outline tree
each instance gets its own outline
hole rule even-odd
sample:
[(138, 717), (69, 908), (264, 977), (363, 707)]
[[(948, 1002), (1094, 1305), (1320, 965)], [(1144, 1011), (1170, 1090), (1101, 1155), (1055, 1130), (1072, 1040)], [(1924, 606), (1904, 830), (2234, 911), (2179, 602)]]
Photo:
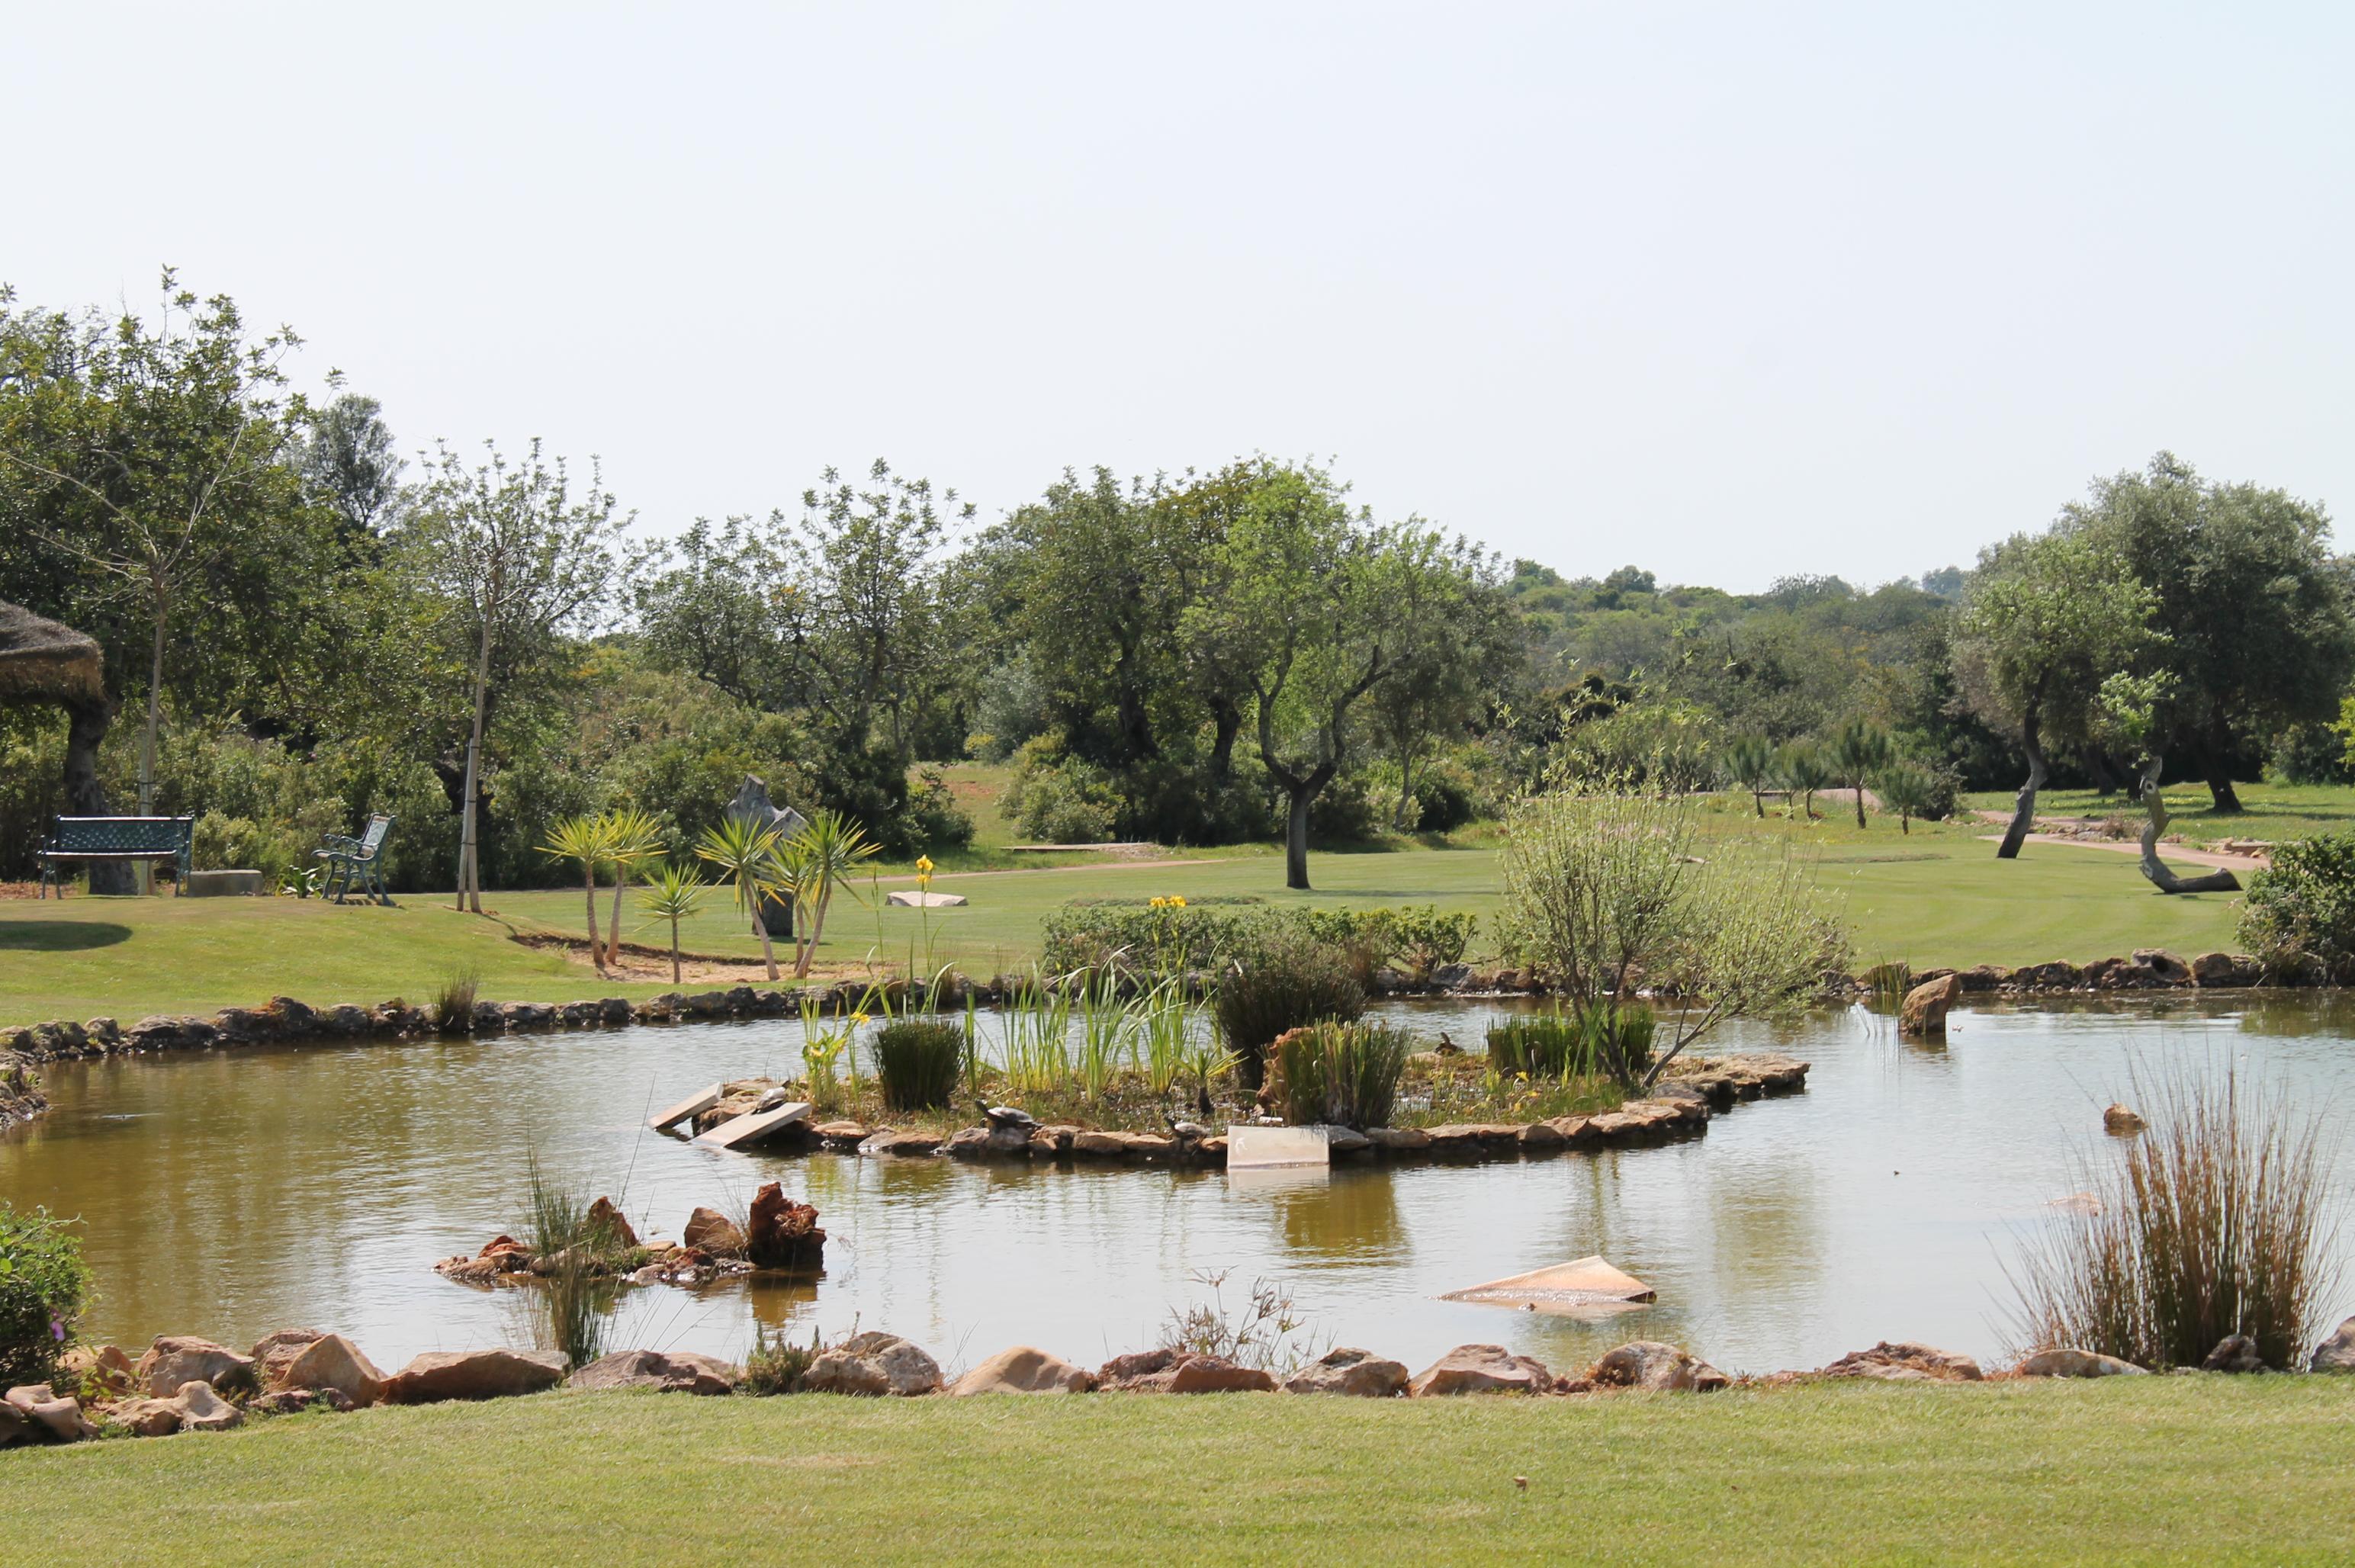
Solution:
[(1888, 735), (1861, 719), (1851, 719), (1834, 735), (1826, 755), (1841, 786), (1852, 788), (1858, 828), (1867, 827), (1864, 800), (1869, 780), (1890, 762), (1892, 752)]
[(654, 880), (643, 889), (639, 904), (651, 917), (668, 921), (674, 987), (681, 982), (679, 923), (698, 912), (707, 888), (692, 863), (667, 861), (659, 869)]
[[(1787, 857), (1751, 853), (1721, 842), (1702, 857), (1695, 808), (1688, 799), (1563, 792), (1534, 797), (1514, 809), (1505, 826), (1503, 922), (1507, 948), (1527, 959), (1550, 981), (1602, 1050), (1607, 1068), (1630, 1094), (1648, 1090), (1688, 1047), (1730, 1018), (1789, 1016), (1804, 1008), (1828, 971), (1846, 965), (1846, 932), (1817, 903), (1814, 889)], [(1641, 1061), (1629, 1051), (1618, 1029), (1619, 1015), (1636, 1000), (1638, 984), (1650, 989), (1664, 1015), (1668, 1044)]]
[(1416, 768), (1433, 750), (1465, 732), (1506, 682), (1523, 650), (1508, 601), (1503, 593), (1497, 560), (1459, 539), (1449, 543), (1431, 535), (1430, 568), (1399, 574), (1400, 592), (1390, 603), (1388, 634), (1396, 645), (1391, 670), (1368, 697), (1373, 730), (1400, 770), (1400, 791), (1392, 814), (1392, 827), (1412, 830)]
[(875, 857), (880, 849), (842, 814), (822, 808), (810, 814), (803, 827), (781, 846), (781, 860), (791, 869), (791, 885), (796, 904), (806, 918), (807, 937), (795, 959), (796, 978), (808, 976), (832, 898), (858, 866)]
[(674, 541), (651, 555), (632, 590), (639, 628), (649, 654), (663, 667), (692, 674), (749, 706), (775, 707), (787, 700), (783, 605), (792, 589), (775, 549), (751, 530), (745, 517), (730, 517), (717, 528), (698, 517)]
[(406, 466), (376, 399), (345, 392), (309, 415), (309, 431), (297, 453), (297, 467), (313, 496), (334, 510), (351, 539), (373, 539), (391, 521), (400, 497), (400, 475)]
[(135, 605), (145, 632), (146, 699), (139, 760), (138, 811), (153, 813), (156, 741), (166, 679), (165, 656), (184, 609), (208, 619), (219, 647), (234, 647), (250, 635), (246, 617), (282, 618), (282, 605), (250, 603), (236, 589), (303, 552), (280, 525), (302, 507), (281, 460), (306, 405), (285, 392), (281, 362), (300, 342), (288, 327), (254, 338), (228, 295), (200, 300), (165, 270), (163, 306), (153, 325), (129, 313), (115, 318), (8, 310), (14, 294), (0, 288), (0, 461), (14, 477), (19, 523), (32, 541), (91, 578), (91, 598)]
[(1829, 763), (1819, 746), (1805, 740), (1789, 742), (1776, 752), (1776, 773), (1794, 796), (1792, 803), (1799, 805), (1803, 820), (1813, 819), (1812, 796), (1816, 791), (1828, 786), (1834, 776)]
[(1910, 836), (1910, 821), (1915, 816), (1926, 816), (1934, 807), (1939, 793), (1937, 781), (1926, 767), (1909, 759), (1899, 759), (1885, 765), (1877, 774), (1876, 787), (1884, 808), (1899, 814), (1902, 832)]
[(605, 951), (601, 943), (597, 913), (597, 871), (609, 857), (613, 826), (607, 817), (581, 815), (562, 818), (554, 824), (541, 851), (554, 859), (577, 863), (584, 879), (588, 944), (591, 964), (602, 976), (605, 969)]
[(737, 910), (748, 916), (760, 941), (767, 976), (772, 982), (781, 978), (765, 921), (760, 916), (763, 900), (772, 894), (793, 891), (792, 879), (781, 854), (783, 839), (776, 828), (756, 825), (750, 817), (730, 815), (706, 830), (694, 848), (696, 855), (715, 864), (735, 889)]
[(1981, 710), (2015, 727), (2030, 766), (1997, 858), (2014, 859), (2033, 824), (2036, 798), (2048, 774), (2047, 743), (2081, 741), (2089, 731), (2102, 682), (2127, 667), (2154, 640), (2150, 625), (2155, 595), (2133, 576), (2121, 557), (2086, 531), (2062, 528), (2041, 536), (2019, 536), (1987, 551), (1966, 599), (1958, 657), (1969, 663)]
[(2266, 746), (2283, 728), (2330, 720), (2355, 668), (2355, 620), (2350, 620), (2349, 565), (2328, 553), (2329, 519), (2321, 508), (2275, 489), (2207, 481), (2171, 453), (2160, 453), (2143, 470), (2096, 482), (2089, 499), (2064, 509), (2062, 522), (2114, 555), (2149, 593), (2156, 639), (2141, 648), (2137, 668), (2172, 677), (2167, 700), (2154, 715), (2153, 752), (2187, 752), (2207, 784), (2218, 813), (2242, 809), (2232, 778), (2233, 754), (2251, 742)]
[(1737, 738), (1725, 748), (1723, 759), (1728, 774), (1737, 784), (1753, 795), (1754, 809), (1759, 819), (1764, 817), (1763, 797), (1776, 777), (1776, 751), (1763, 736), (1748, 735)]
[(604, 859), (613, 867), (615, 875), (607, 950), (608, 959), (618, 967), (623, 894), (635, 868), (643, 862), (663, 857), (666, 853), (662, 827), (649, 813), (634, 807), (608, 812), (602, 820), (605, 831)]
[(576, 497), (562, 459), (548, 464), (536, 439), (520, 461), (511, 464), (488, 443), (489, 459), (471, 468), (443, 445), (399, 535), (405, 554), (440, 599), (454, 641), (473, 648), (472, 725), (465, 753), (457, 879), (458, 907), (481, 912), (478, 843), (483, 758), (496, 677), (547, 654), (553, 639), (591, 625), (615, 575), (613, 544), (627, 522), (592, 465), (590, 485)]

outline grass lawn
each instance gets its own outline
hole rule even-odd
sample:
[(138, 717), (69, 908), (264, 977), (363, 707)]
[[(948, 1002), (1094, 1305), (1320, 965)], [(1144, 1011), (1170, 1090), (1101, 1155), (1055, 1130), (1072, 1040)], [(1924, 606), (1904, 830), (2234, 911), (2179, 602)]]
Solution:
[[(452, 973), (474, 970), (487, 997), (549, 1001), (668, 989), (667, 977), (632, 984), (601, 979), (582, 963), (512, 940), (517, 933), (582, 931), (581, 894), (552, 891), (494, 892), (485, 901), (497, 919), (458, 915), (444, 896), (408, 895), (396, 910), (281, 899), (91, 899), (0, 902), (0, 1023), (213, 1009), (284, 994), (316, 1003), (427, 997)], [(1966, 825), (1924, 827), (1902, 837), (1882, 818), (1862, 832), (1833, 814), (1816, 823), (1766, 822), (1726, 805), (1705, 816), (1711, 837), (1781, 839), (1817, 866), (1821, 883), (1844, 900), (1861, 964), (1902, 957), (1918, 965), (2090, 959), (2153, 945), (2190, 953), (2232, 945), (2233, 894), (2160, 896), (2139, 877), (2133, 857), (2096, 848), (2037, 845), (2008, 865)], [(1034, 955), (1044, 917), (1071, 898), (1251, 895), (1283, 903), (1358, 906), (1413, 903), (1492, 913), (1499, 880), (1496, 848), (1476, 838), (1463, 847), (1313, 855), (1313, 892), (1284, 890), (1281, 855), (1260, 848), (1186, 864), (1099, 866), (941, 874), (935, 889), (967, 895), (968, 906), (921, 914), (844, 895), (831, 915), (822, 955), (830, 964), (904, 963), (929, 922), (933, 957), (978, 976), (1018, 969)], [(751, 960), (759, 949), (720, 889), (681, 933), (687, 950)], [(634, 940), (657, 945), (666, 936), (632, 912), (623, 923)]]
[(389, 1561), (607, 1562), (1517, 1561), (2343, 1561), (2348, 1543), (2345, 1480), (2355, 1454), (2355, 1379), (2157, 1378), (1930, 1388), (1853, 1385), (1679, 1396), (1387, 1403), (1248, 1395), (896, 1401), (553, 1394), (498, 1403), (289, 1418), (231, 1433), (0, 1454), (0, 1525), (11, 1540), (71, 1541), (78, 1554), (109, 1562)]

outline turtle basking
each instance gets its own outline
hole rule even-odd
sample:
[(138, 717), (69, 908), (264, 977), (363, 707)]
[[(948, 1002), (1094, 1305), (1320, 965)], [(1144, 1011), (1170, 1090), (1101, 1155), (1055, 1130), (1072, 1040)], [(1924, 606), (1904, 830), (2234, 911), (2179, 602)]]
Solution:
[(1027, 1133), (1036, 1130), (1039, 1125), (1036, 1117), (1018, 1108), (1005, 1105), (992, 1106), (977, 1099), (975, 1103), (994, 1131), (1021, 1131)]

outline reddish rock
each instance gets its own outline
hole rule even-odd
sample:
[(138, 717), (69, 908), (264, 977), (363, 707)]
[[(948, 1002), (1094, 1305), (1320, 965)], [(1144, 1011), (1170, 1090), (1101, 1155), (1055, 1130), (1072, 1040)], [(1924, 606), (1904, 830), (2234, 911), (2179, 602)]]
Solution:
[(949, 1392), (954, 1395), (1074, 1393), (1087, 1392), (1095, 1386), (1095, 1378), (1084, 1370), (1048, 1352), (1019, 1345), (993, 1356), (961, 1377)]
[(287, 1364), (272, 1386), (314, 1391), (333, 1390), (344, 1396), (353, 1406), (370, 1406), (384, 1399), (388, 1378), (354, 1343), (339, 1334), (323, 1336), (306, 1346)]
[(554, 1352), (498, 1349), (421, 1354), (388, 1381), (385, 1397), (389, 1403), (409, 1404), (512, 1396), (538, 1392), (555, 1386), (567, 1373), (564, 1359)]
[(808, 1392), (874, 1396), (891, 1395), (912, 1397), (937, 1392), (943, 1383), (938, 1365), (926, 1351), (898, 1336), (883, 1332), (867, 1332), (819, 1354), (803, 1378), (803, 1388)]
[(193, 1337), (167, 1336), (157, 1338), (134, 1368), (134, 1381), (150, 1397), (172, 1398), (188, 1381), (202, 1381), (218, 1390), (250, 1389), (257, 1385), (255, 1360), (216, 1343)]
[(1950, 973), (1944, 977), (1924, 982), (1910, 991), (1900, 1008), (1899, 1034), (1914, 1038), (1944, 1037), (1948, 1007), (1962, 995), (1963, 986), (1960, 977)]
[(1263, 1370), (1241, 1367), (1223, 1358), (1203, 1355), (1188, 1355), (1170, 1370), (1167, 1392), (1183, 1394), (1248, 1392), (1273, 1392), (1277, 1386), (1273, 1377)]
[(1334, 1349), (1285, 1382), (1287, 1392), (1303, 1394), (1319, 1393), (1360, 1397), (1389, 1398), (1405, 1394), (1409, 1377), (1403, 1365), (1359, 1349), (1345, 1348)]
[(1555, 1381), (1542, 1363), (1492, 1344), (1468, 1344), (1456, 1347), (1413, 1379), (1408, 1388), (1413, 1397), (1436, 1397), (1490, 1392), (1540, 1393), (1550, 1392)]
[(684, 1245), (690, 1250), (721, 1257), (741, 1257), (745, 1252), (746, 1239), (742, 1232), (725, 1216), (708, 1207), (698, 1207), (691, 1212), (683, 1232)]
[(822, 1265), (826, 1232), (816, 1225), (818, 1214), (815, 1207), (784, 1199), (779, 1183), (770, 1182), (759, 1189), (751, 1203), (745, 1240), (746, 1255), (759, 1268), (809, 1270)]
[(624, 1250), (639, 1246), (639, 1239), (626, 1220), (608, 1198), (602, 1196), (591, 1207), (586, 1217), (586, 1225), (591, 1234), (602, 1234), (613, 1244)]
[(1980, 1381), (1984, 1375), (1978, 1363), (1972, 1358), (1915, 1342), (1882, 1342), (1867, 1349), (1849, 1353), (1822, 1369), (1823, 1375), (1878, 1378), (1888, 1381)]
[[(288, 1386), (283, 1377), (284, 1369), (311, 1344), (326, 1337), (325, 1331), (304, 1328), (276, 1329), (256, 1342), (250, 1350), (262, 1387), (273, 1389)], [(453, 1262), (474, 1260), (447, 1260)]]
[(659, 1352), (641, 1349), (613, 1352), (575, 1371), (567, 1380), (568, 1388), (596, 1391), (648, 1385), (662, 1391), (717, 1397), (731, 1393), (742, 1376), (741, 1370), (712, 1357), (688, 1352)]

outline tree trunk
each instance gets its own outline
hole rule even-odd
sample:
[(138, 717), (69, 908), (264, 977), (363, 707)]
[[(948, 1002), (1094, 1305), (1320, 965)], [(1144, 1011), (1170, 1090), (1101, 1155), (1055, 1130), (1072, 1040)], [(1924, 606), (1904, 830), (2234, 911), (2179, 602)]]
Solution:
[(2105, 750), (2098, 746), (2088, 746), (2083, 753), (2083, 760), (2096, 794), (2102, 797), (2106, 797), (2116, 792), (2117, 782)]
[(1214, 726), (1214, 738), (1209, 764), (1209, 777), (1214, 784), (1224, 785), (1231, 776), (1232, 752), (1241, 730), (1242, 716), (1240, 706), (1224, 698), (1212, 698), (1209, 702)]
[[(2244, 809), (2237, 795), (2230, 772), (2229, 748), (2211, 742), (2200, 748), (2203, 778), (2211, 794), (2211, 815), (2240, 814)], [(2155, 788), (2157, 781), (2155, 773), (2146, 784), (2146, 790)]]
[(1864, 779), (1859, 775), (1855, 782), (1854, 804), (1858, 827), (1861, 830), (1868, 827), (1864, 801), (1866, 787)]
[(1753, 789), (1753, 805), (1758, 818), (1764, 820), (1765, 816), (1763, 804), (1764, 792)]
[(2154, 752), (2143, 771), (2141, 793), (2147, 813), (2140, 837), (2140, 870), (2163, 894), (2241, 891), (2241, 885), (2233, 872), (2227, 869), (2191, 878), (2184, 878), (2170, 870), (2158, 856), (2158, 841), (2169, 821), (2158, 784), (2162, 757)]
[(2030, 760), (2030, 773), (2016, 796), (2015, 812), (1997, 852), (1998, 859), (2018, 859), (2022, 843), (2033, 827), (2037, 796), (2047, 776), (2047, 768), (2033, 717), (2025, 727), (2024, 746)]
[(1288, 786), (1289, 805), (1286, 847), (1286, 888), (1305, 891), (1310, 888), (1307, 862), (1309, 807), (1316, 787), (1312, 783)]
[(671, 951), (674, 986), (681, 984), (681, 968), (677, 917), (673, 916), (670, 923), (672, 934)]
[[(477, 857), (480, 759), (485, 729), (491, 635), (491, 614), (485, 613), (476, 674), (473, 724), (466, 757), (456, 907), (463, 912), (471, 908), (473, 912), (481, 913)], [(591, 915), (593, 946), (593, 906)]]
[(609, 963), (619, 967), (619, 945), (623, 891), (627, 883), (628, 866), (626, 862), (616, 860), (616, 881), (613, 896), (606, 950)]
[(1407, 819), (1413, 799), (1412, 789), (1412, 752), (1401, 748), (1401, 793), (1393, 818), (1393, 828), (1401, 832), (1411, 830), (1412, 826)]
[(602, 976), (604, 970), (603, 955), (600, 942), (596, 906), (595, 861), (584, 859), (583, 866), (586, 892), (587, 931), (591, 964)]
[[(159, 578), (154, 581), (154, 620), (145, 720), (143, 732), (137, 790), (137, 812), (142, 816), (154, 815), (155, 755), (160, 716), (160, 688), (169, 600), (164, 584)], [(136, 891), (143, 895), (150, 891), (154, 869), (152, 861), (136, 862)]]
[[(69, 704), (69, 725), (63, 777), (66, 815), (99, 816), (109, 815), (109, 807), (97, 768), (99, 750), (114, 714), (112, 706), (102, 701)], [(122, 861), (89, 861), (88, 879), (93, 895), (128, 895), (137, 889), (137, 880), (130, 865)]]

